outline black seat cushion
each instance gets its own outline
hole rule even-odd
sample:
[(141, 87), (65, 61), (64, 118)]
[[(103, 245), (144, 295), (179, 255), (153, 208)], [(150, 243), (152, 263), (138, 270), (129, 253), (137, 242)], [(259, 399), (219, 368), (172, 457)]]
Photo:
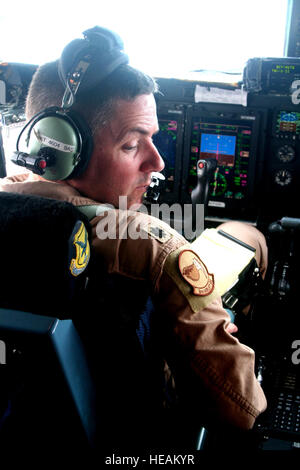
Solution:
[(73, 275), (70, 270), (72, 256), (76, 258), (76, 249), (74, 237), (81, 225), (82, 221), (88, 232), (78, 242), (78, 248), (82, 250), (88, 249), (88, 245), (84, 246), (89, 232), (89, 223), (86, 217), (70, 203), (29, 195), (24, 195), (1, 192), (0, 197), (0, 241), (1, 245), (0, 268), (0, 284), (1, 288), (0, 307), (5, 307), (65, 318), (71, 318), (76, 299), (85, 282), (87, 270), (80, 271)]

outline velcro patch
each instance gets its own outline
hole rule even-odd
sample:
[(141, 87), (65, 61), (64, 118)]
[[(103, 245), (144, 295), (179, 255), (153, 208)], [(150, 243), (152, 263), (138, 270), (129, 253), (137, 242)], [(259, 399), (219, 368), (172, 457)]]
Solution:
[(205, 265), (194, 251), (187, 249), (182, 251), (179, 255), (178, 262), (179, 269), (183, 278), (193, 287), (193, 294), (200, 296), (204, 296), (208, 295), (213, 291), (214, 287), (214, 275), (209, 273)]
[(89, 262), (90, 256), (90, 247), (89, 243), (87, 230), (83, 222), (78, 220), (75, 225), (71, 236), (69, 240), (70, 257), (70, 261), (69, 268), (71, 274), (76, 277), (83, 272), (86, 268)]
[[(193, 312), (199, 311), (206, 307), (215, 299), (219, 297), (219, 293), (215, 286), (210, 283), (213, 279), (213, 275), (206, 270), (207, 274), (205, 274), (205, 270), (200, 276), (198, 269), (196, 267), (196, 272), (192, 267), (186, 270), (184, 275), (181, 273), (179, 263), (179, 258), (181, 258), (181, 253), (183, 253), (181, 261), (182, 263), (181, 268), (190, 267), (193, 262), (193, 256), (196, 260), (197, 267), (200, 259), (201, 270), (205, 266), (198, 255), (194, 251), (190, 249), (190, 245), (186, 244), (171, 253), (170, 254), (165, 261), (164, 270), (171, 278), (186, 298)], [(195, 288), (200, 288), (200, 295), (195, 293)], [(187, 250), (192, 255), (183, 255)], [(205, 286), (210, 288), (205, 292)], [(188, 261), (187, 267), (185, 266), (187, 259)], [(198, 286), (192, 284), (200, 284)]]

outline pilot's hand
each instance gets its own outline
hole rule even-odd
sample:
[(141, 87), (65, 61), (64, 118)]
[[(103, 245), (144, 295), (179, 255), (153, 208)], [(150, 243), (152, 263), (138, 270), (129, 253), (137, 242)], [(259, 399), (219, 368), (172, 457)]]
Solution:
[(232, 334), (237, 332), (238, 331), (238, 327), (233, 323), (229, 323), (229, 324), (226, 329), (227, 332)]

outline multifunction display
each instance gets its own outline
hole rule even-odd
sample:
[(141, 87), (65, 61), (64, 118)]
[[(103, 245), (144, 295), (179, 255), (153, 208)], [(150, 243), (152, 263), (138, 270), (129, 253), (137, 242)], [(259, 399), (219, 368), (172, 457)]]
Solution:
[(208, 206), (223, 209), (244, 207), (247, 200), (253, 188), (253, 176), (257, 137), (256, 116), (237, 113), (223, 113), (196, 115), (194, 111), (190, 119), (190, 136), (188, 148), (189, 154), (189, 167), (187, 173), (187, 180), (186, 191), (190, 194), (197, 184), (197, 160), (202, 159), (213, 159), (217, 160), (217, 166), (210, 183)]
[(167, 119), (159, 118), (159, 132), (153, 136), (153, 141), (165, 163), (166, 185), (165, 192), (173, 192), (174, 188), (175, 174), (176, 152), (177, 148), (177, 143), (178, 121), (175, 119)]
[(284, 137), (284, 138), (288, 137), (295, 138), (295, 137), (300, 138), (300, 112), (280, 110), (277, 114), (276, 118), (275, 127), (275, 136), (281, 138), (279, 137)]
[(178, 202), (179, 196), (180, 181), (182, 157), (184, 119), (185, 118), (184, 109), (181, 105), (171, 104), (164, 104), (158, 106), (157, 112), (158, 116), (159, 132), (153, 136), (153, 141), (165, 163), (165, 167), (162, 172), (165, 177), (164, 186), (159, 201), (161, 203), (171, 203)]
[(221, 206), (226, 204), (226, 200), (231, 199), (243, 199), (246, 195), (249, 173), (249, 162), (252, 130), (250, 125), (237, 123), (234, 125), (229, 125), (216, 122), (202, 122), (194, 119), (192, 125), (192, 134), (190, 154), (190, 161), (189, 190), (191, 192), (196, 183), (196, 164), (199, 159), (206, 159), (213, 158), (217, 160), (217, 167), (214, 175), (213, 180), (210, 184), (210, 200), (209, 205), (214, 205), (215, 201)]

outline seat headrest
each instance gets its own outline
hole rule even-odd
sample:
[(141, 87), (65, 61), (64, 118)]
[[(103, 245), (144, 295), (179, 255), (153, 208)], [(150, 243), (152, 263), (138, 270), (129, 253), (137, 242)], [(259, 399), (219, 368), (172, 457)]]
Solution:
[(73, 309), (86, 281), (90, 250), (89, 240), (90, 230), (88, 219), (70, 203), (36, 196), (15, 194), (2, 192), (0, 196), (0, 241), (1, 245), (0, 264), (0, 307), (4, 307), (64, 318), (71, 318), (73, 314)]

